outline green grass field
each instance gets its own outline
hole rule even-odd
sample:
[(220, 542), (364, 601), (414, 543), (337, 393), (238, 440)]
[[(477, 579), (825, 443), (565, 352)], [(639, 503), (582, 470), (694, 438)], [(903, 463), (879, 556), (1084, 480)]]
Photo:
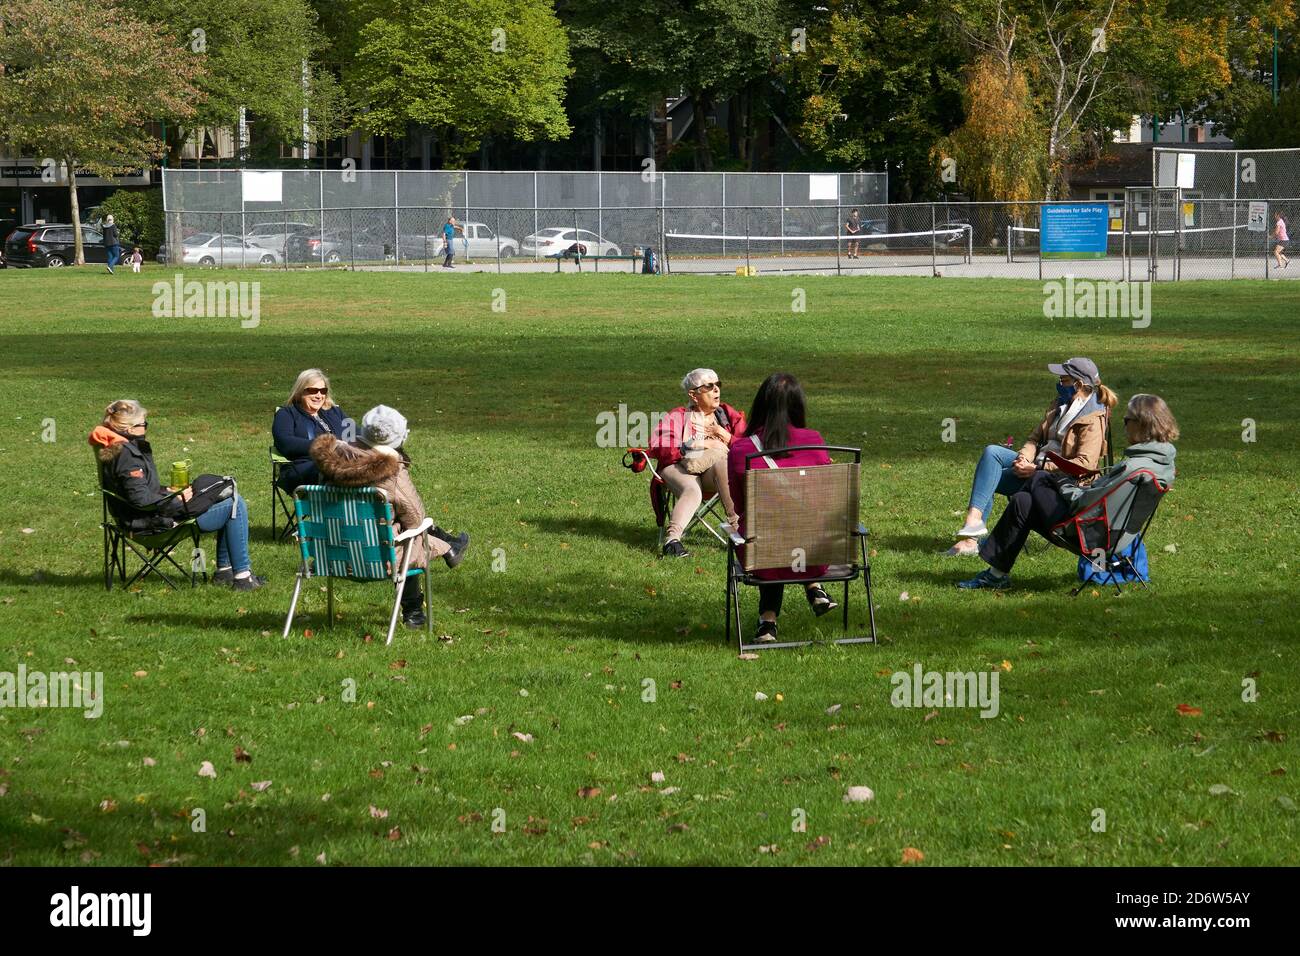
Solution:
[[(261, 282), (261, 326), (244, 330), (236, 318), (155, 319), (150, 285), (171, 271), (115, 276), (73, 269), (0, 273), (6, 423), (0, 450), (0, 671), (103, 671), (103, 717), (67, 710), (0, 709), (0, 863), (349, 865), (370, 864), (900, 864), (906, 847), (922, 851), (925, 865), (1300, 864), (1300, 761), (1296, 757), (1300, 667), (1295, 638), (1300, 296), (1285, 283), (1191, 283), (1156, 287), (1152, 322), (1043, 318), (1040, 283), (984, 280), (296, 273), (224, 275)], [(645, 481), (620, 467), (621, 450), (596, 447), (597, 415), (620, 404), (648, 413), (679, 405), (681, 374), (700, 364), (719, 370), (725, 400), (747, 409), (761, 378), (779, 368), (799, 375), (810, 398), (810, 423), (833, 442), (863, 446), (863, 519), (871, 529), (881, 646), (817, 647), (742, 660), (722, 642), (724, 551), (697, 529), (687, 561), (658, 561)], [(1043, 546), (1024, 558), (1007, 594), (959, 593), (952, 585), (983, 565), (944, 557), (982, 445), (1026, 436), (1053, 393), (1045, 362), (1089, 354), (1124, 401), (1137, 390), (1163, 394), (1182, 424), (1178, 480), (1150, 531), (1153, 590), (1071, 596), (1075, 560)], [(434, 571), (434, 636), (400, 629), (391, 648), (382, 643), (390, 592), (381, 585), (339, 585), (343, 621), (325, 630), (323, 588), (313, 590), (289, 640), (279, 638), (296, 568), (296, 548), (270, 542), (267, 450), (271, 417), (301, 367), (324, 366), (349, 415), (383, 401), (409, 416), (417, 484), (437, 521), (474, 537), (464, 566)], [(100, 503), (86, 435), (112, 398), (143, 401), (158, 462), (190, 456), (197, 470), (236, 474), (253, 513), (253, 566), (272, 583), (251, 596), (211, 587), (169, 593), (159, 582), (106, 594), (101, 581)], [(999, 670), (1000, 714), (891, 707), (889, 674), (918, 663), (935, 671)], [(791, 593), (782, 638), (834, 632)], [(873, 803), (844, 803), (848, 786), (872, 787)], [(807, 312), (791, 312), (793, 288), (806, 290)], [(957, 442), (941, 440), (945, 418), (957, 419)], [(1242, 442), (1245, 418), (1256, 421), (1256, 442)]]

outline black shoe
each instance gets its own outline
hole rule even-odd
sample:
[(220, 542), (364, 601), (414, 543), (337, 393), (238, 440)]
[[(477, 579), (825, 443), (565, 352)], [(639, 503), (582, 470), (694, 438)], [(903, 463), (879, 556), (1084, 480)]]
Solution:
[(805, 593), (815, 615), (819, 617), (838, 607), (838, 605), (820, 585), (811, 588), (807, 588)]
[(426, 626), (427, 622), (427, 618), (422, 607), (417, 607), (410, 610), (404, 610), (402, 614), (403, 624), (409, 628), (422, 628)]
[(684, 558), (689, 556), (690, 552), (685, 549), (679, 539), (674, 539), (669, 541), (663, 546), (662, 555), (666, 557)]
[(777, 639), (778, 627), (776, 621), (768, 621), (760, 619), (758, 625), (755, 643), (777, 643)]
[(229, 582), (228, 586), (237, 591), (254, 591), (264, 586), (268, 581), (264, 578), (253, 574), (243, 578), (235, 577)]
[(450, 545), (452, 549), (442, 557), (449, 570), (461, 564), (470, 542), (470, 536), (464, 532), (454, 538), (447, 532), (436, 526), (429, 532), (437, 538)]

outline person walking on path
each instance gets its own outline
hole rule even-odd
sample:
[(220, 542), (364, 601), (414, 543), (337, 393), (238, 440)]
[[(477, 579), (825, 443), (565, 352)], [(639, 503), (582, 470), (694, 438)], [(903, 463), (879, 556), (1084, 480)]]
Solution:
[[(853, 209), (848, 219), (845, 224), (846, 231), (850, 236), (855, 237), (861, 233), (860, 216), (858, 209)], [(859, 241), (855, 238), (850, 238), (848, 242), (847, 255), (848, 258), (860, 258), (859, 251)]]
[(443, 232), (445, 248), (445, 256), (443, 268), (454, 268), (453, 260), (454, 254), (453, 241), (456, 233), (457, 225), (455, 217), (451, 215), (448, 219), (443, 228)]
[(114, 274), (114, 266), (120, 261), (121, 249), (118, 230), (112, 215), (108, 215), (104, 221), (103, 236), (102, 241), (106, 250), (107, 264), (107, 270), (109, 274)]
[(1286, 221), (1280, 213), (1276, 213), (1273, 234), (1275, 245), (1273, 251), (1276, 263), (1275, 268), (1282, 269), (1289, 265), (1289, 259), (1284, 253), (1289, 240)]

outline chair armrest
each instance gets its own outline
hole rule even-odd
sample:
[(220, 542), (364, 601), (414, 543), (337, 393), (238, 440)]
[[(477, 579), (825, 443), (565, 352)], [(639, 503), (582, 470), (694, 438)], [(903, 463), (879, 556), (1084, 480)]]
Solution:
[(434, 525), (432, 518), (426, 516), (423, 522), (415, 528), (407, 530), (397, 535), (394, 540), (395, 543), (402, 542), (425, 533)]
[(719, 528), (729, 539), (732, 544), (737, 547), (742, 547), (745, 543), (745, 539), (740, 535), (727, 523), (720, 523)]
[(862, 523), (858, 523), (856, 528), (853, 533), (855, 536), (866, 537), (869, 535), (869, 531)]

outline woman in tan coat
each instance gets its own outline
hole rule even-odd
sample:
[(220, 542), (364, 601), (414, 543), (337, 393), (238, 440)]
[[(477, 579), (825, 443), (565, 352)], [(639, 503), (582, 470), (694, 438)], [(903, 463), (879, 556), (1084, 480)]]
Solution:
[[(393, 508), (396, 532), (417, 527), (426, 519), (426, 509), (409, 473), (411, 463), (404, 450), (404, 443), (409, 434), (406, 419), (394, 409), (381, 405), (372, 409), (363, 417), (355, 445), (344, 443), (331, 434), (323, 434), (314, 439), (310, 447), (310, 454), (326, 483), (346, 487), (376, 487), (385, 493)], [(441, 557), (451, 569), (459, 564), (470, 542), (466, 532), (454, 537), (436, 526), (427, 533), (404, 543), (398, 551), (398, 562), (404, 561), (404, 547), (413, 548), (409, 567), (427, 569), (431, 560)], [(418, 628), (426, 625), (421, 587), (417, 576), (407, 580), (402, 597), (403, 621), (409, 627)]]
[[(965, 524), (957, 534), (958, 541), (945, 554), (950, 555), (973, 555), (979, 552), (979, 538), (989, 533), (984, 519), (991, 508), (995, 492), (1008, 497), (1024, 489), (1039, 470), (1051, 472), (1066, 467), (1078, 472), (1081, 485), (1089, 483), (1098, 469), (1107, 444), (1109, 414), (1117, 400), (1115, 394), (1102, 383), (1097, 365), (1088, 358), (1073, 358), (1063, 363), (1047, 365), (1048, 370), (1058, 376), (1058, 397), (1018, 452), (999, 445), (986, 446), (975, 471)], [(1067, 466), (1057, 465), (1054, 457), (1069, 462)]]

